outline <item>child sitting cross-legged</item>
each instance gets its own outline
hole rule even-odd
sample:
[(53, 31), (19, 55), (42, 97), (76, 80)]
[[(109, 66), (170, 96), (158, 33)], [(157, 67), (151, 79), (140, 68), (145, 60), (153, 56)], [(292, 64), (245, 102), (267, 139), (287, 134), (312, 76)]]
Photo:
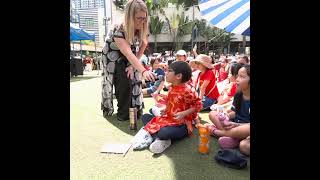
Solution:
[(219, 138), (218, 142), (221, 148), (235, 148), (239, 146), (240, 141), (250, 136), (250, 65), (244, 65), (238, 70), (238, 75), (236, 81), (238, 91), (234, 96), (232, 108), (226, 112), (212, 111), (209, 113), (209, 117), (213, 124), (205, 124), (210, 128), (211, 135), (215, 136)]
[(171, 141), (180, 140), (192, 134), (193, 128), (192, 124), (192, 120), (196, 118), (198, 112), (202, 109), (202, 104), (200, 99), (197, 94), (190, 86), (185, 83), (191, 79), (191, 69), (189, 65), (185, 62), (181, 61), (177, 61), (170, 64), (168, 71), (166, 74), (166, 80), (173, 85), (172, 86), (168, 93), (168, 95), (166, 98), (166, 108), (162, 110), (160, 116), (156, 116), (149, 114), (144, 114), (142, 117), (142, 121), (145, 126), (142, 130), (143, 138), (133, 144), (133, 149), (138, 150), (143, 149), (149, 146), (150, 151), (154, 153), (161, 153), (167, 148), (171, 145)]

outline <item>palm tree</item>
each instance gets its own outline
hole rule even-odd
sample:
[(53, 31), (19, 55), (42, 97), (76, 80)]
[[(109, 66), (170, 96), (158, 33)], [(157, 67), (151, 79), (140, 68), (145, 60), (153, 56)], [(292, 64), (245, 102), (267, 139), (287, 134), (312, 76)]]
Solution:
[(178, 29), (180, 18), (180, 16), (179, 15), (174, 13), (170, 18), (170, 21), (167, 17), (166, 19), (168, 22), (169, 26), (170, 34), (173, 35), (173, 42), (177, 41), (176, 40), (176, 36), (177, 36)]
[[(182, 14), (173, 13), (170, 18), (170, 21), (167, 17), (166, 19), (169, 25), (170, 34), (173, 36), (173, 42), (174, 44), (173, 49), (178, 50), (182, 48), (183, 44), (183, 43), (182, 39), (184, 35), (192, 33), (191, 32), (191, 25), (192, 25), (189, 20), (189, 18), (184, 15), (184, 12), (180, 13)], [(177, 12), (179, 12), (178, 10)]]
[(161, 29), (162, 29), (164, 22), (165, 21), (160, 20), (158, 16), (151, 16), (150, 19), (150, 33), (154, 35), (154, 41), (155, 45), (154, 47), (154, 51), (157, 52), (157, 35), (161, 33)]
[(124, 10), (125, 5), (127, 2), (127, 0), (113, 0), (113, 2), (117, 8), (122, 9), (120, 10)]
[(178, 8), (179, 4), (180, 5), (187, 11), (190, 7), (194, 5), (198, 5), (198, 0), (171, 0), (169, 1), (173, 4), (176, 4)]
[(182, 49), (184, 42), (182, 40), (183, 36), (189, 34), (191, 34), (192, 26), (191, 20), (190, 22), (188, 16), (185, 16), (183, 11), (179, 19), (178, 28), (178, 30), (176, 38), (176, 45), (175, 49), (177, 50)]
[(168, 4), (169, 0), (147, 0), (145, 1), (147, 6), (150, 17), (150, 23), (149, 25), (150, 33), (154, 35), (155, 42), (155, 52), (157, 52), (157, 35), (161, 33), (162, 28), (164, 24), (164, 21), (160, 20), (159, 15), (159, 13), (164, 15), (165, 17), (165, 13), (164, 8), (168, 6)]

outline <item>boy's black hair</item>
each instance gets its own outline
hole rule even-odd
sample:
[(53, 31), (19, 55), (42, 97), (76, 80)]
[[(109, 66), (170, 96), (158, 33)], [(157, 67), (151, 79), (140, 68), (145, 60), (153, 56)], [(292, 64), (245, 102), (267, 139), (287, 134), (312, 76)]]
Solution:
[(182, 76), (182, 80), (181, 83), (184, 83), (190, 80), (191, 78), (192, 72), (191, 68), (188, 63), (187, 63), (183, 61), (176, 61), (174, 62), (169, 65), (169, 69), (172, 69), (174, 71), (175, 75), (180, 74), (181, 72)]

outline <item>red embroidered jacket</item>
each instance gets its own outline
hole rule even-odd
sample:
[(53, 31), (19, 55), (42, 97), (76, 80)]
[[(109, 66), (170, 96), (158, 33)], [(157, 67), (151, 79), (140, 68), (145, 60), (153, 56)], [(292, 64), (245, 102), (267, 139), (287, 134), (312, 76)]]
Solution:
[[(172, 86), (171, 90), (169, 92), (167, 97), (166, 98), (166, 103), (167, 101), (165, 115), (159, 116), (160, 117), (155, 117), (143, 128), (146, 130), (151, 134), (153, 134), (159, 131), (161, 127), (170, 126), (175, 126), (185, 124), (187, 125), (189, 135), (191, 135), (193, 129), (192, 124), (192, 120), (196, 118), (197, 117), (197, 113), (202, 109), (202, 104), (197, 94), (189, 85), (184, 84), (176, 86)], [(181, 120), (175, 119), (174, 116), (177, 112), (181, 112), (189, 109), (190, 108), (194, 108), (197, 110), (196, 111), (186, 116)]]

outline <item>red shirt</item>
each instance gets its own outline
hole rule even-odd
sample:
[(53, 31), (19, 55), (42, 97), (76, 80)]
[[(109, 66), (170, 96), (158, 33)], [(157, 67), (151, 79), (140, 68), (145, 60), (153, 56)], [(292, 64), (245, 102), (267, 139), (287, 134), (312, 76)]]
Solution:
[(231, 83), (227, 84), (223, 91), (221, 93), (222, 96), (225, 95), (232, 97), (234, 96), (237, 90), (236, 82), (229, 82)]
[[(207, 71), (202, 74), (200, 74), (198, 80), (200, 77), (199, 88), (200, 88), (204, 81), (205, 80), (209, 80), (210, 82), (206, 88), (205, 93), (204, 95), (212, 99), (213, 99), (217, 100), (220, 95), (217, 86), (214, 84), (216, 84), (216, 80), (214, 72), (212, 70), (208, 69)], [(211, 90), (214, 86), (214, 88), (211, 92)], [(210, 91), (210, 95), (209, 93)]]
[(219, 82), (223, 81), (223, 80), (227, 79), (228, 75), (228, 72), (224, 70), (226, 69), (223, 67), (221, 67), (219, 73)]
[[(192, 120), (196, 118), (198, 112), (202, 109), (202, 105), (201, 101), (196, 93), (190, 86), (186, 84), (176, 86), (172, 86), (171, 90), (169, 91), (168, 95), (165, 99), (167, 103), (166, 104), (166, 108), (165, 115), (155, 117), (143, 128), (151, 134), (158, 132), (162, 127), (170, 126), (174, 126), (186, 124), (187, 126), (189, 136), (193, 130), (192, 124)], [(186, 116), (181, 120), (174, 119), (174, 115), (178, 112), (181, 112), (189, 109), (190, 108), (195, 108), (196, 111)]]
[(230, 82), (230, 88), (228, 90), (227, 94), (228, 96), (232, 96), (232, 98), (235, 94), (237, 90), (237, 86), (235, 82)]

